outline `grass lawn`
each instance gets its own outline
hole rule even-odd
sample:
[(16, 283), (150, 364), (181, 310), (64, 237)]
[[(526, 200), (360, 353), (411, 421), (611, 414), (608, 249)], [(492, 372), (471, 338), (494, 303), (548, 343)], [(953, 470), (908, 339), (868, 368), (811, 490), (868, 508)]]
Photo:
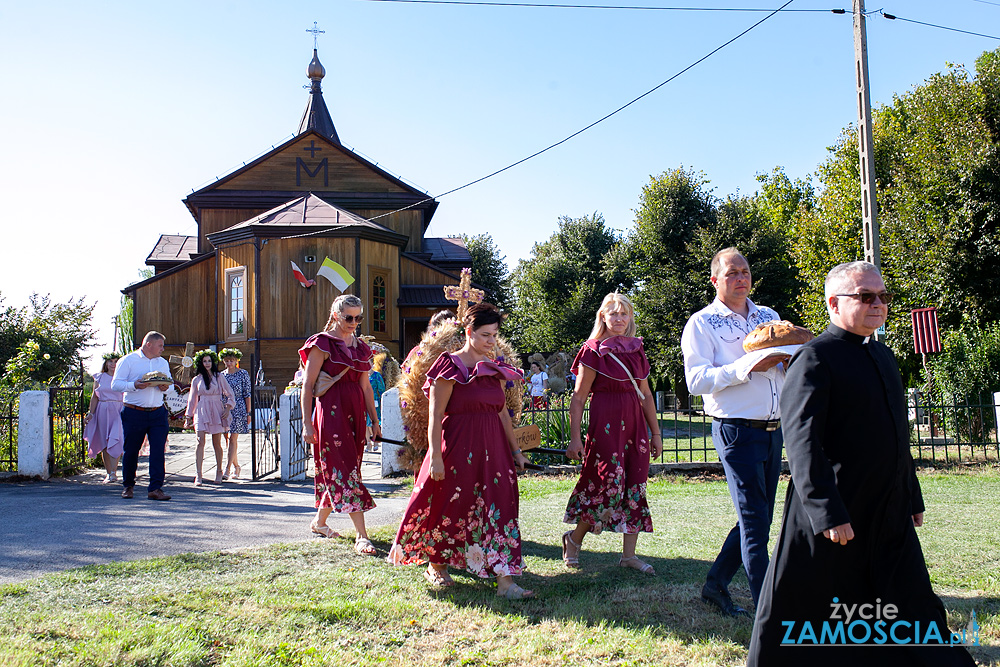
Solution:
[[(583, 572), (568, 572), (561, 564), (559, 543), (564, 506), (575, 479), (528, 476), (521, 481), (521, 522), (529, 570), (520, 583), (537, 591), (540, 599), (515, 603), (495, 598), (493, 583), (456, 574), (457, 586), (444, 592), (429, 591), (418, 567), (392, 568), (380, 560), (354, 556), (349, 539), (317, 540), (246, 551), (199, 554), (83, 568), (0, 588), (0, 665), (380, 665), (735, 665), (744, 663), (752, 623), (718, 616), (699, 600), (700, 582), (735, 517), (724, 481), (663, 477), (650, 481), (649, 492), (656, 533), (640, 537), (639, 549), (657, 569), (655, 578), (615, 567), (621, 536), (610, 534), (588, 537), (582, 557)], [(972, 654), (983, 664), (1000, 665), (1000, 468), (921, 473), (928, 518), (920, 533), (935, 590), (943, 597), (952, 627), (964, 625), (975, 608), (984, 645)], [(394, 534), (394, 526), (373, 530), (376, 545), (385, 553)], [(746, 579), (736, 579), (733, 593), (748, 604)]]

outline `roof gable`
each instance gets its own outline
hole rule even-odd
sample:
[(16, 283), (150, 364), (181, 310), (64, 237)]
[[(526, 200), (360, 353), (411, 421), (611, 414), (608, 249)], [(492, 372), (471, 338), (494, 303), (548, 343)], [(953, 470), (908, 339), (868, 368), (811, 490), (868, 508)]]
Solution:
[(408, 193), (427, 198), (427, 194), (405, 183), (341, 145), (333, 142), (313, 129), (293, 138), (245, 166), (192, 194), (193, 196), (213, 190), (328, 192), (363, 193)]

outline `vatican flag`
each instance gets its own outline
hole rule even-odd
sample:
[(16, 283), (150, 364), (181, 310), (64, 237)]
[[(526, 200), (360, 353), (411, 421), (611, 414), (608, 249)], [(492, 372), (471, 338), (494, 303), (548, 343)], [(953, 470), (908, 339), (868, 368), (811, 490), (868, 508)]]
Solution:
[(321, 268), (317, 271), (317, 276), (323, 276), (333, 284), (340, 292), (344, 292), (355, 280), (344, 267), (327, 257), (326, 257), (322, 264)]

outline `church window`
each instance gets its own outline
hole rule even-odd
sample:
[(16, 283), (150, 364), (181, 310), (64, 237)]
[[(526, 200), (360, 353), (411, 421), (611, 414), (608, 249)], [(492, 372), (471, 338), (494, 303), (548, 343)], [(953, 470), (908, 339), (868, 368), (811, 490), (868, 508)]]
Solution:
[(226, 270), (227, 316), (227, 339), (246, 338), (246, 272), (245, 267)]
[(383, 273), (375, 273), (372, 278), (371, 291), (371, 329), (373, 334), (386, 334), (388, 331), (388, 309), (387, 305), (388, 301), (387, 276)]

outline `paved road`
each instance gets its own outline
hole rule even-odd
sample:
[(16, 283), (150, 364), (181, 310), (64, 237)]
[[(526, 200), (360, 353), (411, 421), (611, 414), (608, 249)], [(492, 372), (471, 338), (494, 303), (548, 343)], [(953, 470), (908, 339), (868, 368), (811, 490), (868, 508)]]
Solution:
[[(313, 482), (241, 482), (192, 486), (193, 444), (190, 436), (171, 436), (165, 491), (173, 496), (170, 502), (147, 501), (141, 478), (132, 501), (120, 498), (121, 484), (101, 484), (102, 474), (92, 472), (72, 478), (43, 482), (0, 483), (0, 583), (17, 582), (47, 573), (85, 565), (197, 552), (241, 548), (312, 539), (308, 526), (313, 512)], [(396, 480), (378, 480), (374, 456), (362, 467), (368, 488), (376, 498), (377, 508), (366, 514), (369, 527), (397, 523), (408, 498), (379, 498), (399, 486)], [(353, 531), (348, 515), (331, 515), (328, 525), (345, 534)]]

